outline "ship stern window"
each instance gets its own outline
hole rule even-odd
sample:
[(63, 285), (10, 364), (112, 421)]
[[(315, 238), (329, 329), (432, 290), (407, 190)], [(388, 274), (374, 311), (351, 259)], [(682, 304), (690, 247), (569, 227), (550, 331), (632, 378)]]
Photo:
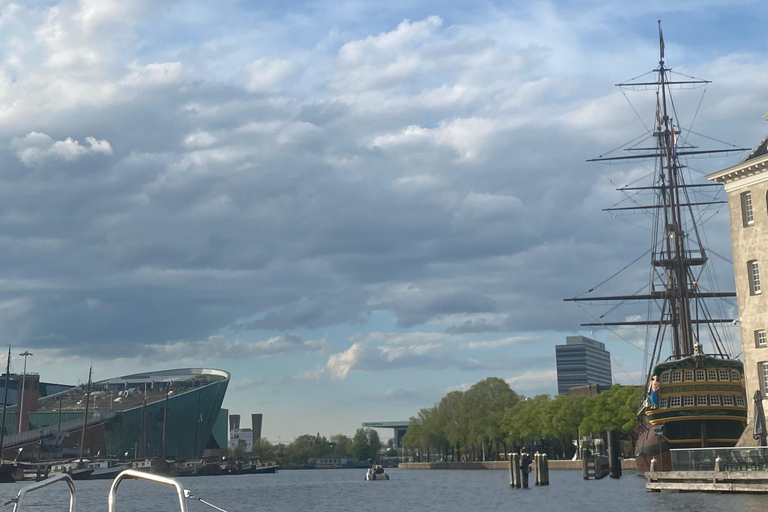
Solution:
[(717, 379), (717, 371), (711, 369), (707, 371), (708, 380), (712, 381), (716, 381)]
[(694, 374), (693, 370), (686, 370), (684, 373), (684, 379), (686, 382), (690, 382), (694, 380)]
[(752, 226), (754, 222), (753, 208), (751, 192), (748, 191), (741, 194), (741, 200), (743, 223), (744, 227)]
[(734, 396), (728, 395), (724, 396), (723, 397), (723, 405), (726, 406), (733, 406), (735, 405)]
[(752, 260), (748, 262), (748, 273), (750, 289), (750, 294), (753, 295), (761, 294), (761, 284), (759, 270), (759, 265), (757, 260)]
[(672, 408), (681, 406), (681, 397), (679, 396), (673, 396), (675, 397), (670, 397), (670, 407)]
[(755, 331), (755, 341), (756, 347), (764, 347), (768, 346), (768, 339), (766, 336), (766, 331), (764, 330), (759, 330)]
[(697, 395), (696, 398), (696, 405), (699, 406), (705, 406), (708, 404), (707, 397), (706, 395)]
[(670, 382), (670, 372), (668, 371), (666, 371), (662, 373), (661, 378), (661, 382), (662, 384), (666, 384)]
[(693, 396), (684, 396), (683, 405), (686, 406), (694, 406), (695, 404), (695, 397)]
[(669, 398), (661, 398), (660, 403), (660, 407), (663, 408), (668, 408), (669, 406)]
[(739, 407), (746, 407), (745, 398), (741, 396), (737, 396), (736, 398), (735, 396), (736, 405)]
[(740, 382), (740, 375), (738, 371), (736, 370), (732, 370), (731, 373), (731, 380), (735, 382)]
[(728, 370), (721, 369), (720, 371), (719, 369), (719, 380), (724, 381), (729, 381), (730, 379)]
[(705, 381), (706, 379), (706, 374), (705, 370), (701, 369), (697, 369), (696, 372), (696, 380), (699, 381)]
[(678, 370), (679, 371), (676, 371), (672, 372), (672, 382), (676, 383), (678, 382), (682, 382), (682, 372)]
[(721, 404), (721, 397), (718, 395), (710, 395), (709, 399), (710, 401), (710, 405), (715, 406), (720, 406)]

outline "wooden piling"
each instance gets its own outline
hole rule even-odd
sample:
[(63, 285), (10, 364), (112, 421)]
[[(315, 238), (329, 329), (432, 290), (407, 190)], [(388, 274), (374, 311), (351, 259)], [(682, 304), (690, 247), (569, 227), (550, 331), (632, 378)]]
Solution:
[(621, 450), (620, 447), (620, 440), (617, 432), (610, 430), (607, 431), (608, 445), (609, 469), (611, 478), (620, 478), (622, 474), (620, 455)]
[(508, 459), (509, 457), (509, 467), (510, 487), (515, 488), (521, 488), (520, 453), (510, 453)]
[(536, 475), (536, 485), (549, 485), (548, 459), (546, 454), (537, 453), (534, 460)]
[(582, 448), (581, 453), (582, 467), (583, 479), (588, 480), (589, 478), (589, 458), (587, 454), (588, 451), (587, 448)]

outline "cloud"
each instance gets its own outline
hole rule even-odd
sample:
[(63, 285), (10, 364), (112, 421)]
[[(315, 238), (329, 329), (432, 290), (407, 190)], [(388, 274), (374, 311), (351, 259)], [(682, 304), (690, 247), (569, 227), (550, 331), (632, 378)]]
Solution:
[(60, 141), (55, 141), (45, 133), (31, 132), (21, 138), (13, 138), (10, 143), (11, 147), (15, 152), (20, 161), (27, 167), (41, 167), (47, 160), (54, 159), (63, 160), (67, 162), (72, 162), (84, 156), (98, 154), (111, 155), (113, 151), (108, 141), (89, 137), (85, 137), (85, 145), (81, 145), (78, 141), (69, 137)]
[(290, 61), (283, 59), (274, 59), (260, 58), (246, 65), (244, 72), (246, 76), (245, 81), (245, 90), (249, 92), (263, 92), (273, 90), (297, 71), (295, 65)]

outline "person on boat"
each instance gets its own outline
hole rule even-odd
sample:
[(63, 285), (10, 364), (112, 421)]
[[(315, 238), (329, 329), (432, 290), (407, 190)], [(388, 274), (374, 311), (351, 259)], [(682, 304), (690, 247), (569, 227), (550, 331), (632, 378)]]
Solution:
[(649, 385), (648, 392), (648, 396), (650, 404), (650, 409), (657, 409), (659, 402), (659, 395), (660, 383), (657, 375), (654, 375)]

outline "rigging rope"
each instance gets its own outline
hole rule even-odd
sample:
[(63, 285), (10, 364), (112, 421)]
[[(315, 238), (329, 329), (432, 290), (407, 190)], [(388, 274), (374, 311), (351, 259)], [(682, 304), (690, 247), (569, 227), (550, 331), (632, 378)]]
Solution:
[(185, 498), (189, 499), (193, 499), (199, 501), (204, 504), (212, 508), (221, 512), (227, 512), (226, 510), (216, 506), (198, 497), (193, 495), (189, 490), (186, 489), (184, 490)]

